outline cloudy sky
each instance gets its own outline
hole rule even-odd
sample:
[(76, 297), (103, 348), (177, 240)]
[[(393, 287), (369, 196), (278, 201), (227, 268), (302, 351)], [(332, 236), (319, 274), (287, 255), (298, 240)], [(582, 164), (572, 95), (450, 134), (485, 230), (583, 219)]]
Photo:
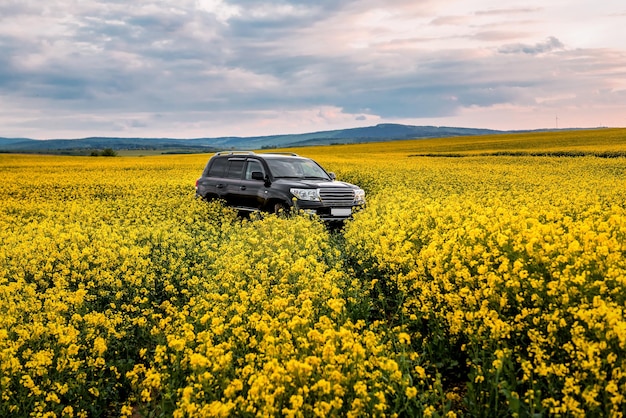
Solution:
[(626, 127), (626, 2), (619, 0), (253, 0), (1, 0), (0, 5), (0, 137), (77, 138), (88, 136), (201, 137), (266, 135), (308, 132), (389, 123), (505, 129), (522, 129), (611, 126)]

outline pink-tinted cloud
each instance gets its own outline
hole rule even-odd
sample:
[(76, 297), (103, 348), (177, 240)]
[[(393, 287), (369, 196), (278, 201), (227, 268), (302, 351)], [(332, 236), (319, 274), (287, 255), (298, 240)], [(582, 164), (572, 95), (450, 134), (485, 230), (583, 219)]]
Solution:
[(626, 8), (620, 0), (591, 3), (584, 0), (553, 4), (533, 0), (512, 7), (495, 0), (462, 1), (350, 0), (308, 2), (298, 1), (149, 0), (140, 2), (48, 0), (45, 7), (15, 0), (0, 3), (0, 136), (23, 136), (41, 138), (102, 135), (187, 137), (292, 133), (361, 126), (383, 122), (507, 129), (534, 129), (552, 126), (557, 113), (561, 127), (626, 126), (626, 48), (618, 35), (626, 22)]

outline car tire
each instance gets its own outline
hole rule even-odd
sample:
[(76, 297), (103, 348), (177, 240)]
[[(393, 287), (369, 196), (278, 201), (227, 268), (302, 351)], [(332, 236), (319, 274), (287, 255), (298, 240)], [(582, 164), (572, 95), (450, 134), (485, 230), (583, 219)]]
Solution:
[(282, 216), (285, 217), (289, 215), (290, 211), (289, 207), (284, 203), (282, 202), (277, 202), (276, 204), (275, 202), (273, 209), (273, 213), (278, 216)]

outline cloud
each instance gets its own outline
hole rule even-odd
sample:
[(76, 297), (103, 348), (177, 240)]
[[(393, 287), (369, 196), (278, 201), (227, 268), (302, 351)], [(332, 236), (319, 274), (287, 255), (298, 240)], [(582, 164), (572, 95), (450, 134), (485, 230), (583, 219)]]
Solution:
[(476, 32), (472, 38), (480, 41), (499, 42), (527, 37), (529, 34), (525, 32), (514, 31), (506, 30), (483, 30), (485, 31)]
[(505, 16), (518, 15), (533, 14), (543, 9), (540, 7), (524, 7), (522, 8), (502, 8), (481, 10), (475, 11), (477, 16), (485, 15), (492, 16)]
[(549, 37), (546, 41), (538, 43), (534, 45), (514, 44), (502, 46), (499, 50), (499, 52), (507, 54), (517, 53), (521, 53), (533, 55), (551, 52), (555, 50), (560, 50), (566, 47), (557, 38), (553, 37)]
[[(575, 23), (547, 16), (558, 11), (536, 3), (519, 9), (490, 8), (491, 2), (442, 4), (434, 1), (391, 0), (292, 1), (148, 0), (140, 2), (113, 1), (47, 0), (45, 8), (14, 0), (1, 3), (0, 48), (0, 82), (2, 135), (56, 136), (60, 132), (83, 136), (125, 132), (131, 135), (189, 135), (238, 132), (248, 128), (251, 135), (286, 129), (326, 129), (358, 122), (411, 120), (415, 123), (435, 118), (451, 118), (481, 109), (528, 108), (568, 103), (572, 106), (597, 103), (624, 105), (625, 49), (577, 44)], [(616, 21), (622, 8), (610, 13), (605, 4), (602, 14)], [(569, 99), (543, 100), (552, 97)]]

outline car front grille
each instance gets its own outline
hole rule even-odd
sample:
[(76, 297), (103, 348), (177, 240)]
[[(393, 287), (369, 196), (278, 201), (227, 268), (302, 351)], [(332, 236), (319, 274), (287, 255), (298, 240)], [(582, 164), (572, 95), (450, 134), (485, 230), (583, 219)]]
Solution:
[(320, 188), (320, 197), (322, 202), (324, 206), (338, 207), (339, 206), (345, 206), (345, 207), (354, 205), (354, 190), (347, 188)]

